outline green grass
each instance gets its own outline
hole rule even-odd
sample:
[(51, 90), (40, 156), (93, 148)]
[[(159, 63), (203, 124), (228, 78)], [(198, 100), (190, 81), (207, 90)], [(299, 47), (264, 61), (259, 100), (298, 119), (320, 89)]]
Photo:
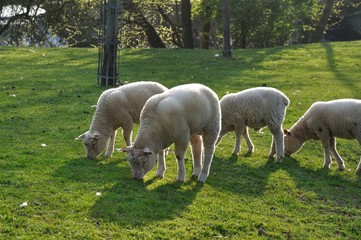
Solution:
[[(246, 155), (246, 144), (242, 142), (242, 153), (237, 157), (231, 157), (235, 136), (228, 133), (216, 150), (209, 177), (204, 185), (190, 179), (191, 167), (191, 155), (187, 153), (187, 182), (176, 183), (176, 163), (172, 152), (167, 158), (167, 169), (164, 180), (155, 178), (155, 168), (148, 174), (143, 182), (132, 180), (130, 169), (123, 153), (116, 153), (112, 159), (101, 157), (95, 160), (86, 159), (83, 145), (73, 139), (88, 129), (94, 111), (91, 107), (105, 88), (96, 86), (97, 49), (41, 49), (0, 47), (0, 136), (2, 140), (0, 152), (0, 239), (209, 239), (213, 238), (250, 239), (359, 239), (361, 230), (361, 180), (354, 172), (361, 155), (360, 147), (356, 141), (338, 140), (338, 149), (346, 164), (346, 171), (339, 172), (335, 162), (329, 171), (323, 169), (323, 151), (320, 143), (310, 141), (297, 153), (280, 164), (267, 158), (272, 137), (266, 128), (261, 134), (250, 132), (255, 148), (255, 154)], [(202, 83), (210, 87), (221, 97), (228, 92), (235, 92), (252, 87), (265, 85), (277, 88), (285, 93), (291, 100), (284, 125), (289, 128), (308, 108), (314, 101), (341, 98), (361, 98), (361, 41), (304, 45), (265, 49), (235, 50), (232, 60), (214, 56), (221, 51), (212, 50), (146, 49), (121, 51), (121, 81), (133, 82), (143, 80), (157, 81), (168, 87), (194, 82)], [(120, 134), (117, 139), (117, 147), (125, 146)], [(29, 205), (21, 209), (20, 204), (26, 201)], [(96, 196), (96, 192), (101, 192), (102, 196)]]

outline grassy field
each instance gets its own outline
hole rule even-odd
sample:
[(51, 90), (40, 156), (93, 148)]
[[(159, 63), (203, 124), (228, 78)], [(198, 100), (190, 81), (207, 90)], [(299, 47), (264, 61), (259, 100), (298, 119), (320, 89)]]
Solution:
[[(0, 149), (0, 239), (219, 239), (359, 239), (361, 235), (361, 178), (356, 176), (354, 172), (361, 155), (360, 147), (356, 141), (338, 140), (338, 149), (346, 164), (346, 171), (338, 171), (335, 161), (330, 170), (323, 170), (323, 152), (320, 142), (310, 141), (297, 153), (280, 164), (267, 158), (272, 137), (266, 128), (262, 133), (249, 132), (255, 145), (255, 153), (247, 156), (246, 143), (242, 140), (242, 153), (237, 157), (231, 157), (235, 137), (232, 133), (227, 135), (216, 149), (210, 174), (205, 185), (190, 179), (192, 165), (190, 153), (187, 153), (187, 182), (176, 183), (176, 162), (172, 153), (167, 157), (168, 167), (164, 179), (155, 178), (155, 168), (141, 181), (132, 180), (130, 169), (123, 153), (117, 153), (110, 160), (100, 156), (95, 160), (86, 159), (83, 144), (73, 139), (88, 129), (94, 111), (91, 107), (105, 88), (96, 86), (97, 49), (44, 49), (0, 47), (0, 137), (2, 141)], [(147, 49), (121, 51), (121, 81), (133, 82), (143, 80), (157, 81), (168, 87), (186, 83), (197, 82), (209, 86), (221, 97), (228, 92), (235, 92), (252, 87), (267, 85), (277, 88), (285, 93), (291, 101), (284, 124), (288, 129), (303, 114), (314, 101), (341, 98), (361, 98), (361, 41), (304, 45), (264, 49), (235, 50), (233, 59), (217, 58), (218, 50)], [(117, 147), (125, 146), (120, 134), (117, 138)], [(29, 205), (21, 207), (25, 201)]]

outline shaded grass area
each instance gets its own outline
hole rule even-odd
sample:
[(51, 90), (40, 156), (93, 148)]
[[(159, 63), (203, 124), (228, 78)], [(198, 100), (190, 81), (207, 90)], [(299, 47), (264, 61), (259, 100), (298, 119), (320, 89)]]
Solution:
[[(148, 174), (143, 182), (131, 179), (130, 167), (122, 153), (116, 153), (112, 159), (101, 157), (95, 160), (86, 159), (84, 147), (73, 139), (88, 129), (94, 111), (91, 107), (105, 88), (96, 86), (97, 49), (41, 49), (0, 47), (0, 135), (3, 140), (0, 153), (0, 238), (7, 239), (128, 239), (135, 238), (158, 239), (197, 239), (220, 238), (243, 239), (358, 239), (361, 228), (361, 182), (354, 172), (361, 155), (360, 148), (356, 141), (338, 140), (338, 151), (345, 158), (346, 171), (338, 171), (335, 163), (330, 170), (323, 170), (323, 151), (320, 143), (312, 141), (305, 144), (304, 148), (280, 164), (267, 158), (272, 138), (266, 128), (259, 134), (249, 132), (255, 145), (255, 153), (251, 155), (246, 154), (246, 144), (242, 142), (243, 151), (236, 157), (231, 156), (235, 139), (234, 134), (228, 134), (217, 147), (210, 174), (205, 184), (201, 184), (189, 178), (192, 167), (191, 156), (188, 151), (186, 164), (188, 175), (186, 183), (176, 183), (176, 165), (172, 151), (167, 158), (167, 170), (164, 179), (155, 178), (155, 168)], [(168, 87), (194, 82), (202, 83), (210, 87), (221, 97), (227, 93), (258, 86), (273, 86), (284, 92), (292, 100), (283, 126), (290, 127), (314, 101), (341, 98), (360, 98), (361, 78), (361, 41), (304, 45), (265, 49), (235, 50), (233, 59), (217, 58), (218, 50), (154, 49), (122, 50), (120, 72), (122, 81), (134, 82), (144, 80), (158, 81)], [(117, 147), (125, 145), (119, 133)], [(20, 204), (26, 201), (29, 205), (21, 209)]]

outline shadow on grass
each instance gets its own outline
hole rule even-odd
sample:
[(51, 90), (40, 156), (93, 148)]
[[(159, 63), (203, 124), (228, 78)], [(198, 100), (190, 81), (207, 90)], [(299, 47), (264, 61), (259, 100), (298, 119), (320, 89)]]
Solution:
[[(339, 171), (334, 169), (328, 170), (321, 167), (315, 170), (300, 166), (297, 160), (290, 157), (285, 157), (282, 164), (276, 163), (274, 159), (269, 159), (262, 167), (253, 167), (246, 163), (240, 164), (237, 156), (232, 156), (227, 159), (223, 159), (215, 157), (212, 164), (211, 175), (206, 182), (221, 191), (230, 192), (235, 194), (252, 196), (257, 198), (264, 195), (266, 191), (270, 191), (275, 187), (281, 190), (287, 186), (282, 186), (282, 179), (279, 179), (280, 183), (272, 183), (270, 176), (279, 170), (286, 171), (298, 189), (309, 192), (313, 192), (317, 195), (317, 199), (326, 199), (330, 201), (334, 201), (341, 205), (359, 208), (361, 201), (361, 177), (347, 179), (348, 175), (340, 172), (330, 174), (333, 171)], [(242, 159), (247, 158), (247, 155), (241, 155)], [(350, 174), (355, 174), (353, 168)]]
[(111, 222), (125, 227), (129, 227), (141, 225), (156, 221), (170, 220), (184, 212), (193, 201), (203, 185), (194, 180), (188, 180), (184, 183), (179, 183), (174, 181), (170, 182), (165, 179), (156, 178), (156, 177), (143, 181), (135, 180), (131, 177), (130, 165), (124, 160), (106, 162), (97, 160), (91, 160), (84, 158), (79, 158), (70, 161), (54, 172), (53, 176), (57, 178), (61, 178), (65, 181), (74, 181), (82, 184), (91, 183), (99, 186), (99, 190), (102, 194), (91, 207), (89, 215), (99, 223), (104, 222)]
[[(116, 224), (129, 229), (138, 226), (145, 226), (151, 223), (173, 219), (184, 214), (203, 188), (203, 184), (188, 179), (185, 183), (179, 183), (172, 180), (153, 178), (149, 178), (145, 181), (139, 181), (132, 179), (129, 165), (124, 159), (118, 160), (103, 161), (81, 158), (70, 161), (55, 171), (53, 176), (71, 184), (79, 181), (79, 187), (85, 187), (89, 184), (95, 185), (102, 194), (90, 208), (89, 215), (98, 225), (103, 222)], [(240, 163), (239, 156), (233, 156), (227, 159), (214, 157), (210, 175), (205, 183), (218, 191), (227, 192), (241, 196), (249, 196), (253, 198), (262, 197), (273, 188), (277, 191), (282, 191), (288, 187), (283, 185), (283, 175), (274, 183), (272, 179), (277, 171), (285, 171), (294, 183), (297, 194), (299, 188), (303, 192), (312, 192), (317, 195), (316, 201), (332, 201), (341, 206), (359, 208), (361, 196), (361, 185), (360, 178), (347, 180), (347, 175), (341, 174), (330, 174), (330, 170), (326, 170), (322, 168), (315, 170), (300, 166), (297, 160), (293, 158), (285, 158), (282, 164), (277, 164), (274, 159), (268, 160), (263, 166), (253, 167), (246, 163)], [(240, 157), (251, 160), (252, 155), (245, 154)], [(298, 201), (314, 201), (315, 199), (300, 200)]]
[[(283, 169), (287, 171), (292, 178), (298, 188), (315, 193), (318, 197), (318, 199), (326, 199), (330, 201), (334, 201), (340, 205), (348, 206), (352, 206), (358, 209), (361, 203), (361, 177), (355, 174), (355, 169), (350, 169), (350, 173), (338, 170), (335, 161), (332, 163), (332, 169), (327, 169), (323, 168), (322, 159), (319, 159), (319, 166), (315, 171), (306, 167), (300, 166), (296, 158), (288, 157), (283, 161), (287, 161)], [(356, 176), (354, 179), (352, 175)]]
[(329, 71), (333, 73), (338, 81), (339, 81), (352, 92), (355, 98), (358, 98), (360, 90), (358, 86), (352, 80), (351, 82), (346, 73), (341, 70), (338, 69), (338, 60), (337, 60), (335, 55), (334, 50), (331, 44), (326, 42), (321, 45), (325, 50), (326, 51), (326, 55), (327, 63)]
[[(194, 181), (189, 181), (185, 183), (172, 182), (159, 185), (159, 180), (165, 182), (161, 179), (153, 179), (146, 182), (132, 180), (126, 187), (124, 183), (117, 183), (103, 196), (94, 204), (89, 215), (102, 221), (112, 222), (124, 226), (134, 226), (165, 220), (170, 220), (182, 214), (193, 201), (202, 186)], [(158, 185), (153, 189), (152, 185)]]

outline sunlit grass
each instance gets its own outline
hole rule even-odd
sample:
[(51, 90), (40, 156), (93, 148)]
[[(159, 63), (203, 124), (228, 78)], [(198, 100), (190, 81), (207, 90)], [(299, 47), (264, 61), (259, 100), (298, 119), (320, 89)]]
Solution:
[[(329, 171), (323, 169), (323, 151), (320, 142), (310, 141), (292, 158), (285, 158), (281, 165), (267, 158), (272, 137), (266, 128), (262, 133), (249, 132), (255, 145), (255, 153), (251, 155), (246, 154), (246, 145), (242, 141), (242, 151), (238, 157), (231, 157), (235, 136), (229, 133), (217, 147), (210, 174), (204, 186), (189, 178), (192, 170), (191, 156), (188, 151), (186, 157), (187, 179), (185, 183), (176, 183), (177, 168), (172, 149), (167, 159), (167, 169), (164, 179), (155, 178), (155, 168), (146, 176), (143, 182), (133, 180), (123, 153), (115, 153), (113, 158), (107, 159), (102, 156), (95, 160), (86, 159), (83, 145), (73, 139), (88, 129), (94, 111), (92, 107), (105, 87), (96, 87), (97, 49), (44, 49), (0, 47), (0, 135), (3, 141), (0, 150), (0, 239), (202, 239), (219, 238), (242, 239), (358, 239), (360, 231), (361, 182), (354, 172), (361, 155), (360, 147), (356, 141), (338, 140), (338, 150), (345, 160), (346, 170), (339, 172), (335, 162)], [(282, 91), (291, 99), (284, 125), (287, 129), (303, 114), (314, 101), (341, 98), (361, 98), (360, 41), (355, 42), (302, 45), (264, 49), (235, 50), (233, 59), (222, 58), (219, 50), (148, 49), (122, 50), (120, 69), (121, 81), (133, 82), (143, 80), (157, 81), (169, 87), (185, 83), (198, 82), (209, 86), (221, 97), (227, 93), (258, 86), (272, 86)], [(117, 147), (125, 146), (120, 133), (116, 140)], [(19, 206), (25, 201), (29, 205), (23, 209)]]

